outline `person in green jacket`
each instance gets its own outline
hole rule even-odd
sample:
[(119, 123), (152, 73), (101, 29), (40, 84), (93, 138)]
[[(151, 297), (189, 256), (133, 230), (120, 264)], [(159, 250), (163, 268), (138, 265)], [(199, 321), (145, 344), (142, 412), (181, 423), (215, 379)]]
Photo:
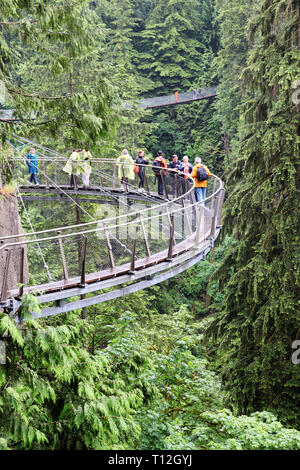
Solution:
[(75, 187), (75, 182), (76, 176), (82, 176), (83, 181), (83, 185), (86, 189), (89, 185), (89, 179), (91, 171), (91, 164), (92, 156), (90, 152), (82, 149), (76, 149), (72, 153), (63, 169), (67, 173), (71, 176), (70, 186)]
[(128, 185), (129, 180), (134, 180), (135, 175), (134, 172), (134, 163), (133, 159), (129, 154), (127, 149), (124, 149), (121, 156), (117, 159), (116, 164), (118, 168), (118, 177), (121, 181), (121, 183), (123, 187)]

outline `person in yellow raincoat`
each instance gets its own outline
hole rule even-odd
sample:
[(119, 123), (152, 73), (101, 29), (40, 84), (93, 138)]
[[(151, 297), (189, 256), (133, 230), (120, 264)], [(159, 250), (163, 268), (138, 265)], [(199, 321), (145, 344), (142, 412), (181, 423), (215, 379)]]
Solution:
[(118, 177), (121, 181), (123, 187), (128, 184), (129, 180), (134, 180), (135, 176), (134, 169), (134, 163), (133, 159), (129, 154), (127, 149), (124, 149), (121, 156), (117, 159), (116, 164), (118, 168)]
[(75, 187), (75, 176), (82, 176), (83, 181), (83, 185), (85, 188), (89, 186), (89, 179), (91, 171), (91, 164), (92, 156), (90, 152), (82, 149), (76, 149), (71, 155), (63, 169), (67, 173), (71, 176), (70, 186)]

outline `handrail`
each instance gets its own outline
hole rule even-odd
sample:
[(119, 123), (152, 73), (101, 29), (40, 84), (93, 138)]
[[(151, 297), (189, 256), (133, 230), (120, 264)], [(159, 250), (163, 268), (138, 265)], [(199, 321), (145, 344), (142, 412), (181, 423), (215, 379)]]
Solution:
[[(0, 249), (0, 252), (5, 249), (12, 247), (21, 246), (41, 242), (56, 240), (60, 238), (68, 238), (81, 235), (85, 235), (91, 233), (101, 232), (110, 229), (118, 228), (135, 224), (142, 221), (144, 222), (155, 219), (161, 217), (162, 214), (158, 214), (153, 216), (141, 219), (136, 220), (136, 219), (126, 223), (121, 224), (107, 225), (108, 220), (118, 220), (122, 217), (128, 217), (128, 213), (123, 215), (108, 219), (104, 219), (86, 224), (92, 224), (101, 223), (105, 226), (90, 230), (77, 232), (73, 232), (69, 234), (60, 234), (53, 237), (43, 238), (31, 240), (27, 240), (8, 244), (4, 244)], [(221, 179), (215, 175), (211, 175), (216, 178), (221, 183), (219, 188), (212, 194), (208, 197), (203, 200), (204, 203), (208, 202), (212, 198), (217, 196), (217, 195), (222, 189), (223, 185)], [(183, 211), (182, 207), (170, 211), (169, 213), (170, 217), (173, 214)], [(196, 206), (200, 204), (198, 202), (185, 206), (184, 210), (187, 210)], [(136, 215), (140, 215), (143, 211), (138, 211), (140, 212), (131, 213), (130, 216)], [(56, 228), (48, 231), (56, 231), (61, 230), (60, 228)], [(166, 204), (160, 206), (156, 206), (153, 208), (161, 207)], [(78, 225), (74, 227), (79, 227), (83, 225)], [(38, 232), (32, 232), (36, 234), (40, 232)], [(20, 235), (20, 237), (24, 237), (24, 235)], [(13, 238), (13, 236), (9, 237)]]
[[(113, 287), (135, 279), (136, 271), (139, 278), (147, 276), (149, 272), (154, 273), (168, 270), (168, 275), (161, 274), (157, 277), (156, 282), (172, 276), (172, 267), (179, 263), (185, 263), (180, 269), (184, 270), (199, 260), (199, 252), (202, 260), (213, 245), (221, 227), (222, 208), (224, 197), (224, 186), (220, 178), (212, 173), (213, 184), (208, 190), (213, 192), (201, 202), (195, 202), (190, 196), (195, 186), (195, 180), (181, 172), (176, 172), (181, 178), (162, 179), (166, 198), (169, 198), (167, 186), (171, 183), (173, 195), (182, 195), (171, 200), (162, 199), (162, 204), (155, 202), (152, 207), (82, 224), (4, 237), (0, 249), (0, 258), (4, 268), (4, 276), (0, 283), (0, 306), (8, 311), (16, 311), (21, 302), (20, 298), (26, 290), (39, 293), (45, 292), (42, 302), (56, 301), (58, 306), (43, 311), (43, 317), (64, 311), (64, 306), (59, 304), (59, 299), (80, 295), (86, 292), (99, 290), (104, 286)], [(41, 268), (41, 259), (29, 256), (34, 245), (45, 243), (47, 262), (44, 266), (52, 273), (51, 282), (45, 283), (46, 274)], [(17, 276), (22, 287), (14, 289), (8, 275), (11, 263), (15, 266), (21, 265)], [(25, 288), (26, 284), (25, 258), (28, 254), (29, 273), (34, 277), (38, 274), (37, 285)], [(100, 299), (96, 296), (85, 300), (85, 305), (96, 303)], [(146, 278), (137, 288), (141, 289), (149, 284)], [(191, 188), (186, 192), (187, 187), (183, 176), (187, 176)], [(113, 298), (115, 290), (111, 290), (104, 298)], [(113, 191), (100, 187), (99, 189), (109, 193), (115, 198)], [(167, 168), (162, 170), (167, 170), (167, 174), (174, 173), (172, 169)], [(151, 170), (152, 165), (142, 165)], [(149, 198), (149, 187), (146, 183), (147, 192)], [(145, 202), (150, 203), (145, 193)], [(34, 234), (35, 239), (27, 239)], [(76, 304), (71, 302), (69, 309)], [(126, 192), (121, 194), (130, 194), (126, 188)]]
[[(161, 204), (158, 204), (149, 208), (143, 209), (137, 212), (128, 214), (123, 214), (110, 218), (97, 220), (76, 225), (57, 227), (53, 229), (49, 229), (35, 232), (30, 232), (22, 234), (17, 234), (1, 237), (2, 242), (9, 239), (14, 238), (22, 238), (38, 234), (49, 233), (54, 232), (58, 230), (69, 230), (73, 228), (83, 227), (92, 225), (100, 223), (106, 223), (112, 220), (119, 220), (130, 215), (130, 217), (146, 212), (155, 210), (159, 208), (160, 209), (173, 204), (178, 203), (181, 199), (187, 197), (193, 190), (195, 185), (193, 177), (192, 179), (189, 174), (187, 178), (191, 184), (190, 189), (183, 195), (170, 201), (167, 201)], [(154, 165), (142, 165), (138, 165), (146, 168), (154, 168)], [(169, 173), (174, 173), (173, 169), (165, 168)], [(184, 173), (178, 171), (177, 174), (185, 177)], [(137, 164), (125, 164), (128, 165), (134, 166)], [(55, 160), (50, 159), (52, 164)], [(211, 175), (213, 176), (219, 179), (216, 175)], [(0, 250), (4, 247), (0, 247)], [(114, 161), (115, 165), (117, 163)], [(72, 234), (75, 235), (75, 233)]]

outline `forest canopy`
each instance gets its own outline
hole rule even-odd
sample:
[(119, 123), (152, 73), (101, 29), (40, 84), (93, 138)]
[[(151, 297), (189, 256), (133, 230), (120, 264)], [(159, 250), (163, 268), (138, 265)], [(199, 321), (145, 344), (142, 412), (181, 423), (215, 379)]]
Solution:
[[(207, 258), (180, 275), (158, 285), (111, 301), (43, 319), (32, 320), (31, 313), (40, 309), (37, 296), (24, 293), (22, 311), (26, 322), (18, 324), (5, 312), (0, 312), (0, 340), (5, 344), (6, 362), (0, 365), (0, 449), (25, 450), (136, 450), (159, 449), (225, 450), (300, 449), (299, 408), (300, 365), (292, 359), (294, 341), (300, 340), (299, 292), (300, 282), (299, 217), (300, 169), (300, 13), (298, 0), (54, 0), (8, 0), (0, 4), (0, 79), (1, 179), (10, 184), (0, 191), (0, 203), (8, 203), (19, 181), (12, 181), (7, 162), (14, 136), (24, 136), (67, 156), (74, 148), (83, 147), (99, 157), (117, 157), (124, 147), (135, 157), (141, 148), (151, 161), (162, 148), (166, 157), (188, 155), (192, 164), (197, 156), (224, 181), (226, 190), (222, 236)], [(26, 210), (36, 231), (54, 227), (57, 220), (71, 226), (77, 213), (56, 202), (51, 205), (32, 202), (18, 208), (24, 231), (30, 231)], [(201, 89), (210, 86), (217, 87), (217, 97), (188, 104), (148, 110), (136, 106), (139, 99)], [(83, 206), (96, 218), (96, 203)], [(30, 278), (31, 285), (40, 280), (40, 272)], [(55, 257), (50, 261), (61, 270)]]

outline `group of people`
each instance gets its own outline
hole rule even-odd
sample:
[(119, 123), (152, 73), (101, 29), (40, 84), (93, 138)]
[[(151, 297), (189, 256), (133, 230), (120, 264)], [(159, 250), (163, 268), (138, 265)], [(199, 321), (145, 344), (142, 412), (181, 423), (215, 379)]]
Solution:
[[(166, 168), (170, 169), (170, 172), (173, 196), (178, 198), (180, 189), (183, 195), (187, 188), (185, 180), (190, 176), (194, 179), (195, 185), (195, 196), (196, 202), (200, 202), (204, 200), (206, 196), (207, 185), (207, 181), (211, 174), (207, 166), (203, 165), (199, 157), (196, 158), (194, 166), (190, 163), (187, 155), (183, 156), (182, 163), (176, 154), (173, 155), (171, 162), (167, 165), (163, 152), (159, 150), (156, 158), (153, 164), (153, 168), (157, 178), (158, 184), (158, 195), (164, 195), (163, 178), (162, 174), (166, 174)], [(179, 178), (180, 186), (178, 186), (178, 180), (174, 177), (179, 171)]]
[[(191, 164), (187, 155), (184, 155), (181, 162), (175, 153), (172, 157), (171, 162), (167, 164), (163, 151), (159, 150), (152, 166), (158, 187), (158, 194), (163, 196), (165, 191), (164, 184), (164, 179), (167, 167), (170, 172), (172, 191), (174, 198), (185, 193), (187, 188), (186, 181), (189, 176), (193, 178), (195, 183), (195, 198), (196, 202), (201, 202), (206, 198), (207, 181), (211, 174), (207, 166), (203, 165), (199, 157), (196, 158), (194, 165)], [(118, 169), (118, 177), (124, 190), (128, 185), (130, 180), (134, 180), (136, 173), (139, 179), (138, 191), (144, 192), (145, 176), (144, 167), (149, 164), (149, 160), (144, 156), (144, 152), (140, 149), (134, 162), (127, 149), (124, 149), (116, 162)], [(92, 156), (90, 152), (81, 148), (79, 148), (73, 151), (63, 169), (70, 177), (70, 187), (76, 186), (76, 179), (79, 175), (82, 177), (84, 189), (89, 186), (89, 180), (92, 169), (91, 164)], [(30, 176), (29, 182), (37, 185), (38, 162), (36, 153), (34, 148), (31, 148), (26, 158), (26, 162)], [(178, 178), (175, 177), (178, 172)]]
[[(189, 157), (185, 154), (181, 162), (176, 154), (173, 155), (171, 162), (167, 164), (163, 151), (159, 149), (157, 156), (152, 164), (154, 174), (157, 180), (158, 188), (158, 194), (164, 196), (164, 177), (168, 168), (170, 172), (173, 197), (178, 197), (180, 190), (183, 195), (186, 191), (187, 187), (185, 180), (190, 176), (195, 180), (195, 196), (196, 202), (200, 202), (204, 200), (206, 196), (207, 185), (207, 181), (211, 174), (207, 166), (203, 165), (199, 157), (196, 157), (194, 167), (189, 161)], [(138, 190), (144, 192), (145, 175), (144, 170), (144, 166), (149, 164), (149, 160), (145, 158), (143, 150), (139, 150), (135, 163), (127, 149), (123, 149), (121, 156), (116, 161), (118, 168), (118, 176), (124, 189), (129, 184), (129, 180), (134, 180), (135, 172), (139, 178)], [(179, 179), (175, 178), (176, 173), (178, 173)]]
[[(73, 151), (66, 164), (63, 168), (63, 171), (67, 173), (70, 177), (70, 186), (72, 187), (76, 186), (76, 178), (80, 175), (82, 178), (84, 188), (87, 188), (89, 185), (89, 180), (91, 172), (91, 164), (92, 156), (90, 152), (80, 148)], [(34, 148), (31, 148), (28, 153), (26, 157), (26, 162), (30, 176), (29, 181), (32, 184), (39, 185), (37, 178), (38, 171), (38, 162), (37, 155)]]

